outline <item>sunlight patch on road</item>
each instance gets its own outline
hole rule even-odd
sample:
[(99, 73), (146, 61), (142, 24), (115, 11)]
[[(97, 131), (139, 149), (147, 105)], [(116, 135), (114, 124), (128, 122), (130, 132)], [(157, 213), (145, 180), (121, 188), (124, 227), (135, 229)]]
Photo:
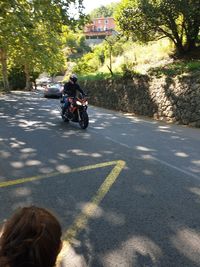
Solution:
[(101, 157), (101, 154), (97, 153), (87, 153), (80, 149), (71, 149), (73, 150), (68, 150), (68, 152), (69, 152), (76, 155), (81, 156), (86, 156), (97, 157), (95, 158), (100, 157)]
[(6, 151), (0, 150), (0, 152), (1, 158), (5, 159), (10, 157), (11, 155), (11, 153)]
[(27, 160), (25, 164), (25, 165), (30, 166), (37, 166), (41, 164), (41, 162), (37, 160)]
[(189, 155), (184, 152), (176, 152), (175, 154), (176, 156), (184, 158), (189, 157)]
[(151, 152), (152, 152), (156, 150), (152, 149), (142, 146), (136, 146), (136, 149), (140, 151)]
[(24, 167), (24, 163), (17, 161), (13, 162), (11, 162), (10, 165), (15, 168), (17, 169), (22, 168)]
[(200, 160), (192, 160), (191, 162), (196, 165), (199, 166), (200, 166)]
[(186, 228), (186, 227), (176, 232), (178, 233), (171, 238), (171, 241), (175, 248), (182, 254), (192, 261), (192, 262), (197, 264), (198, 265), (200, 261), (200, 236), (199, 232), (189, 228)]
[(193, 187), (189, 189), (190, 193), (191, 191), (192, 193), (198, 195), (196, 196), (200, 196), (200, 188), (196, 187)]
[[(127, 267), (132, 266), (157, 266), (157, 264), (162, 256), (162, 251), (159, 247), (154, 241), (149, 238), (145, 236), (134, 236), (129, 239), (123, 242), (121, 246), (113, 250), (111, 250), (105, 254), (102, 258), (102, 262), (103, 266), (113, 267), (114, 266), (119, 266), (118, 264), (120, 263), (120, 266)], [(140, 263), (139, 265), (138, 257), (140, 259)], [(142, 261), (144, 265), (140, 265), (142, 264)]]

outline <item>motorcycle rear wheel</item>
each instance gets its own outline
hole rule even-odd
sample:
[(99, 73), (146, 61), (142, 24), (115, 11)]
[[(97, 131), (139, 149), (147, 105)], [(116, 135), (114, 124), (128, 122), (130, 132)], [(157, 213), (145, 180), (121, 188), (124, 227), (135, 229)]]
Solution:
[(87, 112), (83, 112), (80, 114), (81, 120), (80, 119), (79, 124), (82, 129), (86, 129), (88, 126), (89, 122), (89, 118)]

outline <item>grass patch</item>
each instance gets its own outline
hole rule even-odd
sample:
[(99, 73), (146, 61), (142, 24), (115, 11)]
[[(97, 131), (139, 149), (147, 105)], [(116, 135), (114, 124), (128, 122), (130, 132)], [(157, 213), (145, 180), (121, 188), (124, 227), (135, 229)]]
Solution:
[(194, 61), (177, 61), (172, 63), (165, 66), (155, 68), (151, 68), (148, 72), (149, 75), (162, 76), (162, 75), (171, 76), (182, 75), (180, 74), (190, 73), (196, 71), (200, 71), (200, 60), (196, 60)]
[[(146, 75), (160, 77), (164, 75), (170, 77), (179, 76), (185, 74), (190, 74), (197, 71), (200, 71), (200, 59), (197, 57), (191, 57), (191, 54), (181, 58), (175, 57), (174, 51), (174, 47), (170, 41), (166, 40), (161, 40), (156, 42), (152, 42), (146, 45), (142, 45), (128, 41), (121, 44), (122, 51), (123, 52), (115, 56), (113, 52), (112, 59), (112, 65), (113, 77), (108, 69), (110, 62), (108, 56), (105, 59), (104, 63), (98, 70), (93, 73), (85, 74), (84, 73), (79, 75), (79, 79), (83, 81), (86, 80), (93, 81), (97, 81), (109, 79), (127, 78), (128, 79), (135, 78), (139, 78)], [(193, 51), (192, 55), (200, 53), (200, 48)]]
[(112, 74), (114, 75), (112, 77), (111, 74), (106, 72), (107, 73), (102, 72), (98, 72), (100, 73), (94, 73), (83, 75), (79, 75), (79, 81), (85, 81), (83, 80), (94, 81), (103, 80), (110, 79), (114, 79), (121, 78), (123, 75), (124, 74), (120, 72), (116, 72)]
[[(163, 66), (161, 66), (154, 68), (150, 68), (147, 74), (153, 76), (160, 77), (164, 75), (171, 77), (172, 77), (184, 74), (189, 74), (195, 72), (200, 71), (200, 60), (184, 61), (179, 60), (172, 63), (167, 64)], [(110, 73), (106, 72), (100, 72), (83, 75), (80, 75), (79, 78), (80, 81), (88, 80), (89, 81), (97, 81), (109, 79), (128, 78), (132, 78), (136, 77), (139, 78), (146, 75), (136, 71), (132, 70), (128, 70), (126, 71), (122, 71), (114, 72), (112, 77)]]

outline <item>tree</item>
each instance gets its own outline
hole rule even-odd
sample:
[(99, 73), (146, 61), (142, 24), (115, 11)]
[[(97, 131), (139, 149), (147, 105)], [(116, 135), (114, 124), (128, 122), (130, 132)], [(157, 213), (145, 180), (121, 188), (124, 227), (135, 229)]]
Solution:
[(1, 25), (0, 30), (0, 60), (2, 68), (2, 73), (4, 88), (7, 92), (9, 90), (8, 73), (7, 68), (7, 64), (8, 52), (11, 46), (14, 45), (15, 41), (15, 36), (16, 32), (20, 30), (20, 21), (17, 15), (17, 12), (14, 12), (14, 1), (4, 1), (0, 2), (0, 21)]
[(116, 12), (115, 17), (118, 25), (123, 34), (131, 37), (135, 40), (146, 42), (166, 37), (170, 39), (174, 44), (177, 50), (181, 54), (186, 53), (195, 48), (198, 38), (200, 26), (200, 0), (123, 0), (119, 6), (118, 10)]
[(98, 8), (97, 8), (92, 11), (91, 10), (90, 16), (93, 20), (93, 18), (106, 17), (112, 17), (116, 8), (117, 8), (118, 4), (119, 3), (112, 3), (108, 5), (104, 6), (103, 5)]
[(34, 70), (35, 66), (39, 67), (43, 66), (48, 70), (50, 66), (54, 68), (62, 63), (62, 43), (59, 41), (62, 34), (62, 25), (66, 24), (74, 26), (77, 21), (76, 19), (70, 17), (69, 8), (71, 4), (75, 4), (80, 12), (79, 21), (83, 21), (84, 17), (82, 14), (82, 0), (48, 0), (42, 1), (34, 0), (30, 1), (24, 0), (6, 0), (0, 2), (0, 60), (2, 67), (2, 72), (4, 88), (7, 92), (9, 89), (7, 64), (8, 60), (11, 61), (11, 65), (23, 65), (26, 76), (26, 88), (29, 89), (31, 85), (30, 80), (30, 73)]
[(42, 24), (40, 21), (34, 20), (34, 27), (30, 27), (23, 35), (16, 35), (15, 46), (10, 49), (11, 53), (9, 60), (16, 66), (23, 66), (24, 71), (26, 78), (26, 84), (25, 89), (30, 90), (32, 87), (31, 73), (40, 73), (44, 71), (51, 72), (55, 72), (59, 70), (64, 64), (64, 57), (62, 51), (63, 45), (61, 39), (61, 33), (57, 32), (54, 27), (51, 31), (50, 26), (52, 25), (48, 25), (48, 21), (44, 21)]
[(106, 43), (107, 41), (108, 46), (107, 50), (110, 52), (108, 52), (109, 56), (108, 55), (109, 59), (109, 65), (107, 65), (108, 68), (111, 74), (111, 76), (113, 76), (112, 65), (112, 60), (113, 48), (116, 43), (118, 40), (119, 39), (115, 36), (110, 36), (106, 38), (105, 39)]

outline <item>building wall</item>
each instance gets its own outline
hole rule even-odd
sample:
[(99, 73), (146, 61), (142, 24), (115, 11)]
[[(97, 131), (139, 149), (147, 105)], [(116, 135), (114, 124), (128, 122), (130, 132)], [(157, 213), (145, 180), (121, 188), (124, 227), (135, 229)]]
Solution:
[(100, 39), (94, 38), (96, 39), (89, 39), (89, 38), (85, 40), (85, 42), (88, 46), (93, 47), (95, 45), (99, 45), (97, 44), (103, 43), (101, 42), (105, 39)]
[(115, 28), (115, 23), (114, 18), (110, 17), (106, 18), (99, 18), (93, 19), (93, 23), (92, 23), (88, 25), (87, 24), (84, 30), (85, 33), (89, 32), (100, 31), (104, 31), (112, 29), (113, 31)]
[(98, 32), (99, 31), (103, 31), (111, 29), (115, 29), (115, 25), (114, 18), (98, 18), (93, 20), (94, 25)]

